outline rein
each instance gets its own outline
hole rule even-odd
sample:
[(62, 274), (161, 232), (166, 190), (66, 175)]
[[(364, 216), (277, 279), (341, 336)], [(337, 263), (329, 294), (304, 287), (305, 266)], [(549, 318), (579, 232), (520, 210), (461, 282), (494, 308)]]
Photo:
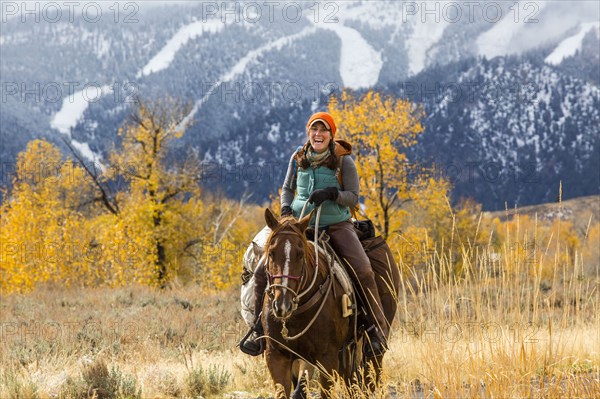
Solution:
[[(288, 278), (296, 281), (300, 281), (299, 287), (302, 288), (302, 284), (304, 277), (307, 264), (305, 256), (302, 268), (302, 276), (297, 276), (280, 274), (278, 275), (268, 275), (269, 281), (268, 294), (273, 297), (273, 288), (279, 288), (287, 290), (292, 293), (292, 312), (296, 311), (301, 298), (310, 292), (316, 282), (319, 272), (319, 256), (318, 235), (318, 227), (321, 211), (320, 205), (317, 210), (315, 225), (314, 245), (315, 253), (315, 268), (313, 278), (309, 286), (298, 293), (286, 285), (280, 284), (272, 284), (273, 279), (278, 278)], [(321, 299), (320, 305), (317, 311), (306, 327), (299, 333), (293, 336), (289, 337), (285, 319), (282, 323), (283, 325), (281, 332), (283, 338), (287, 340), (294, 340), (304, 335), (317, 319), (322, 310), (333, 285), (333, 277), (330, 272), (326, 280), (327, 286), (325, 294), (319, 298), (319, 295), (322, 291), (323, 286), (316, 292), (311, 299), (301, 306), (301, 314)], [(299, 231), (295, 226), (290, 226), (293, 231), (288, 231), (274, 232), (273, 234), (293, 234), (303, 237), (304, 233)], [(299, 220), (303, 217), (307, 203), (304, 204)]]
[[(279, 284), (270, 284), (268, 289), (271, 296), (272, 294), (272, 288), (279, 287), (290, 291), (294, 294), (292, 301), (296, 308), (300, 299), (306, 295), (313, 288), (318, 276), (319, 263), (318, 228), (318, 224), (320, 217), (321, 207), (319, 206), (317, 211), (315, 229), (314, 245), (315, 249), (315, 273), (309, 287), (298, 293), (286, 286)], [(277, 275), (269, 276), (269, 283), (271, 283), (274, 278), (281, 278), (285, 277), (297, 280), (302, 281), (304, 274), (304, 270), (306, 266), (306, 258), (304, 262), (301, 276)], [(304, 238), (304, 233), (291, 224), (289, 227), (294, 231), (275, 231), (271, 234), (290, 234), (297, 235)], [(306, 209), (307, 204), (306, 202), (301, 212), (300, 219), (302, 218)]]

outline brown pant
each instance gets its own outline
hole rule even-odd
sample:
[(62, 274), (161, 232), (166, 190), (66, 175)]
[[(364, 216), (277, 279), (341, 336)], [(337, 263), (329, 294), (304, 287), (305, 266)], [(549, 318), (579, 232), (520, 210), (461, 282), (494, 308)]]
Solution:
[[(381, 306), (381, 301), (375, 280), (375, 276), (368, 258), (362, 246), (354, 229), (352, 222), (348, 221), (338, 223), (329, 226), (327, 231), (330, 238), (329, 242), (338, 255), (342, 262), (349, 262), (351, 269), (344, 265), (361, 292), (358, 294), (362, 297), (372, 324), (377, 326), (384, 338), (388, 338), (389, 326)], [(258, 317), (261, 311), (263, 298), (267, 283), (267, 277), (263, 266), (260, 262), (255, 271), (255, 320), (260, 324)]]
[(374, 273), (369, 260), (358, 238), (352, 222), (348, 221), (330, 225), (327, 232), (330, 237), (330, 243), (342, 262), (347, 262), (351, 267), (350, 269), (347, 264), (344, 265), (356, 284), (362, 292), (359, 293), (363, 300), (372, 323), (378, 327), (384, 338), (388, 338), (389, 328), (388, 323), (384, 315)]

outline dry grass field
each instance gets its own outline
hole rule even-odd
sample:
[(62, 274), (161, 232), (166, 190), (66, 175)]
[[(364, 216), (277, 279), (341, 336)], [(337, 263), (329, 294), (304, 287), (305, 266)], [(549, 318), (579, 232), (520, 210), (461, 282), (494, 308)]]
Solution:
[[(599, 259), (578, 257), (569, 266), (550, 248), (561, 243), (555, 236), (541, 253), (550, 259), (520, 255), (507, 243), (500, 249), (462, 245), (452, 253), (443, 251), (428, 258), (426, 271), (418, 276), (406, 271), (402, 289), (398, 294), (398, 312), (392, 328), (391, 348), (385, 358), (383, 384), (373, 398), (600, 398), (600, 290)], [(240, 316), (238, 291), (206, 292), (189, 285), (158, 291), (144, 286), (115, 289), (45, 287), (26, 295), (13, 295), (0, 297), (0, 398), (247, 398), (272, 397), (274, 390), (263, 359), (244, 356), (235, 346), (247, 329)], [(365, 397), (360, 388), (337, 386), (334, 397)], [(455, 274), (457, 261), (461, 264), (460, 277)]]
[(489, 218), (498, 217), (502, 221), (513, 218), (517, 215), (523, 216), (527, 215), (531, 218), (537, 217), (542, 221), (552, 221), (558, 219), (565, 221), (572, 222), (577, 230), (584, 234), (591, 220), (597, 222), (598, 215), (600, 215), (600, 195), (589, 196), (572, 199), (559, 202), (521, 207), (517, 209), (508, 209), (507, 211), (485, 212), (484, 216)]

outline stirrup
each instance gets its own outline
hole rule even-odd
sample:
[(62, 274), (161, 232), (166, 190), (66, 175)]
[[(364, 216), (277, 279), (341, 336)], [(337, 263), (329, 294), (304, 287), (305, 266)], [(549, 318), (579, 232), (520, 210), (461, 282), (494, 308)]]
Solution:
[(257, 356), (263, 353), (265, 349), (264, 338), (259, 339), (255, 340), (250, 339), (250, 337), (254, 332), (258, 336), (262, 335), (257, 332), (254, 328), (251, 328), (245, 336), (241, 340), (238, 345), (241, 351), (246, 354), (253, 356)]

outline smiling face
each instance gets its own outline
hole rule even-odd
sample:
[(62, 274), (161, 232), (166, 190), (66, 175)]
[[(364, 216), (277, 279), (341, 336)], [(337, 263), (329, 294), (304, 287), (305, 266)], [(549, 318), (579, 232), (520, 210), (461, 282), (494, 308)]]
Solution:
[(320, 153), (326, 151), (332, 139), (332, 135), (331, 130), (328, 129), (323, 122), (319, 121), (315, 121), (310, 127), (308, 132), (310, 143), (313, 148), (315, 152)]

